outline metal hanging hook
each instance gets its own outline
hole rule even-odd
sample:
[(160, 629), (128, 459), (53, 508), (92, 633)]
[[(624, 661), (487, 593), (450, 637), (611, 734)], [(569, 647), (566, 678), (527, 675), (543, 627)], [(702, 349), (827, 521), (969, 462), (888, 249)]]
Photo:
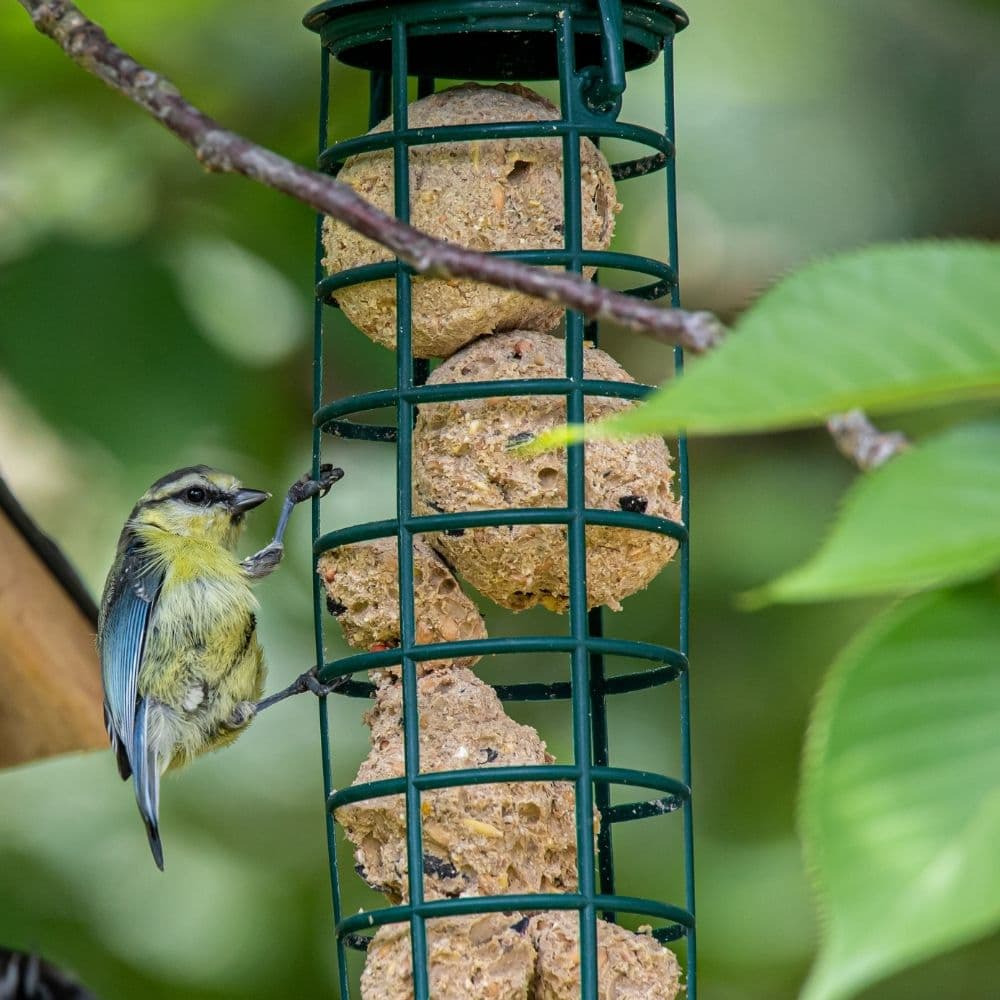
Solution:
[(588, 67), (581, 72), (582, 83), (581, 92), (587, 108), (597, 114), (616, 116), (620, 110), (622, 98), (626, 85), (623, 31), (623, 14), (620, 0), (598, 0), (601, 25), (602, 65), (598, 67)]

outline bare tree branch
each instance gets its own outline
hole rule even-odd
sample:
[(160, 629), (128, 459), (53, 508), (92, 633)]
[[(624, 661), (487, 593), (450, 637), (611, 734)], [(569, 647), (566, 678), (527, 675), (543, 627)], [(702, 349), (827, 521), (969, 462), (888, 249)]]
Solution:
[[(514, 261), (485, 255), (430, 237), (377, 210), (335, 179), (305, 168), (227, 129), (184, 99), (175, 86), (163, 76), (139, 64), (117, 46), (69, 0), (17, 0), (29, 13), (36, 28), (56, 42), (75, 62), (144, 109), (192, 149), (208, 171), (240, 174), (334, 217), (389, 249), (419, 273), (431, 276), (469, 278), (552, 300), (590, 316), (607, 318), (668, 343), (675, 343), (699, 354), (720, 343), (726, 328), (710, 313), (658, 308), (641, 300), (603, 289), (574, 275), (521, 265)], [(862, 470), (874, 469), (910, 446), (906, 436), (898, 432), (880, 432), (860, 410), (830, 416), (826, 424), (838, 449)]]
[(828, 417), (827, 427), (839, 451), (863, 471), (868, 471), (879, 467), (896, 455), (910, 447), (910, 442), (902, 432), (881, 432), (860, 409)]
[(641, 300), (604, 289), (573, 274), (550, 271), (464, 249), (422, 233), (377, 210), (335, 179), (305, 168), (229, 130), (185, 100), (171, 81), (137, 62), (110, 40), (104, 31), (68, 0), (17, 0), (29, 13), (36, 28), (56, 42), (75, 62), (144, 109), (192, 149), (208, 171), (239, 174), (285, 194), (339, 220), (386, 247), (420, 274), (473, 279), (554, 301), (591, 317), (604, 317), (700, 354), (720, 340), (723, 328), (711, 313), (660, 308)]

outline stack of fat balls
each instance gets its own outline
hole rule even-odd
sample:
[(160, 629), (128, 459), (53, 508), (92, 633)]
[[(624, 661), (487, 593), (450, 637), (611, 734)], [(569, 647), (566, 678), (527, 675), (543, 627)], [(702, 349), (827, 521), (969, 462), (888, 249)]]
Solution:
[[(572, 783), (535, 781), (464, 786), (424, 792), (421, 798), (424, 892), (426, 899), (507, 894), (575, 892), (577, 885), (575, 795)], [(515, 447), (566, 421), (565, 397), (522, 396), (421, 404), (413, 434), (413, 510), (419, 514), (565, 506), (568, 499), (564, 451), (527, 455)], [(410, 151), (411, 222), (431, 235), (483, 251), (560, 248), (564, 242), (562, 141), (557, 138), (507, 138), (415, 146)], [(522, 525), (432, 533), (416, 539), (413, 552), (416, 641), (421, 644), (485, 638), (485, 622), (454, 574), (487, 598), (514, 612), (539, 605), (561, 614), (569, 604), (567, 532), (562, 525)], [(558, 377), (565, 374), (565, 343), (553, 333), (564, 315), (560, 306), (466, 280), (414, 277), (412, 287), (412, 343), (414, 356), (444, 359), (428, 379), (433, 384)], [(580, 995), (578, 916), (573, 910), (441, 918), (428, 921), (429, 987), (436, 1000), (569, 1000)], [(476, 657), (418, 662), (420, 764), (422, 772), (552, 763), (538, 732), (509, 718), (493, 689), (474, 674)], [(318, 562), (328, 605), (352, 647), (366, 651), (400, 645), (398, 558), (395, 538), (339, 547)], [(669, 451), (660, 437), (587, 443), (585, 459), (585, 502), (590, 508), (636, 511), (678, 520)], [(621, 608), (621, 600), (648, 585), (676, 551), (676, 541), (656, 533), (593, 525), (586, 528), (588, 607)], [(405, 803), (399, 794), (342, 806), (335, 817), (355, 845), (356, 872), (393, 904), (408, 900)], [(599, 996), (603, 999), (673, 998), (682, 989), (676, 957), (653, 938), (598, 921)], [(520, 85), (482, 86), (467, 84), (420, 99), (408, 107), (410, 127), (556, 119), (560, 113), (548, 100)], [(400, 668), (374, 670), (375, 704), (365, 717), (373, 742), (354, 784), (403, 775), (404, 761)], [(402, 1000), (414, 996), (408, 924), (382, 926), (371, 941), (361, 983), (363, 1000)], [(610, 167), (596, 146), (581, 141), (583, 248), (602, 251), (610, 245), (618, 206)], [(337, 301), (349, 319), (373, 341), (395, 348), (395, 282), (383, 279), (341, 289)], [(379, 208), (393, 212), (392, 152), (379, 150), (349, 158), (338, 177)], [(324, 226), (325, 266), (332, 273), (388, 259), (385, 249), (329, 218)], [(607, 353), (585, 346), (584, 375), (591, 380), (634, 381)], [(584, 418), (596, 420), (635, 405), (627, 400), (588, 396)], [(372, 132), (391, 129), (388, 119)]]

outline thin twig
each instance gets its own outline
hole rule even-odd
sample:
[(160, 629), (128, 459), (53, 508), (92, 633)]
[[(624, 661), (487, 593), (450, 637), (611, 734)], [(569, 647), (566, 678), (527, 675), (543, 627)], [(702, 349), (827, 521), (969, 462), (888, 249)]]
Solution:
[(600, 287), (573, 274), (550, 271), (471, 251), (426, 235), (377, 210), (335, 179), (305, 168), (229, 130), (188, 102), (168, 79), (143, 66), (115, 45), (101, 28), (67, 0), (17, 0), (29, 13), (36, 28), (56, 42), (75, 62), (145, 110), (192, 149), (207, 171), (236, 173), (281, 192), (344, 223), (390, 250), (418, 273), (436, 277), (473, 279), (556, 302), (591, 317), (603, 317), (698, 353), (711, 348), (721, 337), (722, 327), (712, 314), (663, 308)]
[(910, 441), (901, 431), (883, 432), (873, 425), (863, 411), (855, 409), (844, 413), (832, 415), (827, 421), (827, 427), (839, 451), (863, 471), (869, 471), (882, 465), (890, 459), (910, 447)]

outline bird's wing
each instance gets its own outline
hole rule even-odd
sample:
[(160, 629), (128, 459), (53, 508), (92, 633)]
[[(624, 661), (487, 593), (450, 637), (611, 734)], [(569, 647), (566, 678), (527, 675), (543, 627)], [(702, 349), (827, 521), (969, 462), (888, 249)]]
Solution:
[(158, 827), (159, 783), (160, 777), (159, 762), (155, 748), (148, 734), (149, 705), (146, 699), (140, 698), (138, 703), (132, 760), (134, 771), (134, 782), (138, 807), (146, 828), (150, 848), (158, 868), (162, 871), (164, 867), (163, 852)]
[(150, 624), (163, 578), (162, 569), (150, 557), (141, 543), (133, 542), (124, 549), (120, 567), (104, 609), (100, 647), (105, 703), (105, 718), (112, 744), (117, 754), (122, 777), (127, 779), (136, 766), (135, 752), (136, 722), (139, 707), (138, 680)]

